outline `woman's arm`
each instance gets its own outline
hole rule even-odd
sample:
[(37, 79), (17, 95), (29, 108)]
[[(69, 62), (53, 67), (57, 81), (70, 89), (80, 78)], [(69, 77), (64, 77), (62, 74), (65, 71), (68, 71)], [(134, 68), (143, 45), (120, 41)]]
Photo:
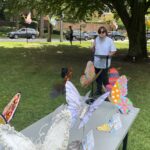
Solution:
[(92, 40), (91, 43), (91, 49), (94, 54), (95, 51), (95, 40)]

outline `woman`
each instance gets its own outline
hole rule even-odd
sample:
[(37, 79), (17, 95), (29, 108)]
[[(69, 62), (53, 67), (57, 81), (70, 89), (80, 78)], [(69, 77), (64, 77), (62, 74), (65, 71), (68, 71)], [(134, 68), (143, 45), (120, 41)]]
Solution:
[(108, 34), (106, 28), (103, 26), (101, 26), (98, 30), (98, 34), (99, 34), (94, 41), (92, 51), (93, 49), (94, 55), (94, 61), (95, 71), (97, 75), (100, 71), (101, 72), (99, 76), (98, 76), (96, 80), (97, 84), (97, 90), (95, 94), (96, 95), (101, 95), (102, 93), (102, 85), (106, 86), (108, 83), (108, 68), (110, 67), (111, 63), (111, 56), (113, 56), (115, 54), (116, 50), (116, 48), (112, 39), (107, 36)]

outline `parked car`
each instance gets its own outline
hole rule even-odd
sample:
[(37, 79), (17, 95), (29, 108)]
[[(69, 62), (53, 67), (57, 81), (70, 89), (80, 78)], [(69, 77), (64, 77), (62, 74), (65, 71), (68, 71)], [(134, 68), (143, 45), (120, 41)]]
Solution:
[(150, 31), (146, 32), (146, 39), (149, 40), (150, 38)]
[(91, 38), (91, 39), (95, 39), (98, 35), (99, 34), (95, 31), (91, 32), (88, 32), (88, 33)]
[(86, 40), (84, 41), (91, 39), (91, 38), (88, 33), (84, 32), (81, 32), (81, 34), (76, 35), (75, 39), (80, 40), (81, 39), (82, 40)]
[(34, 39), (39, 36), (39, 32), (32, 28), (22, 28), (16, 31), (9, 32), (7, 35), (9, 38), (15, 38), (16, 39), (20, 37), (21, 38), (30, 38)]
[(117, 31), (110, 31), (112, 32), (108, 32), (108, 36), (114, 40), (125, 40), (125, 37), (121, 32)]
[[(90, 36), (87, 34), (89, 33), (83, 32), (80, 33), (80, 30), (74, 30), (73, 33), (73, 39), (76, 40), (80, 40), (81, 37), (81, 40), (86, 40), (90, 39)], [(66, 32), (65, 35), (66, 40), (69, 40), (70, 36), (69, 37), (69, 32)]]

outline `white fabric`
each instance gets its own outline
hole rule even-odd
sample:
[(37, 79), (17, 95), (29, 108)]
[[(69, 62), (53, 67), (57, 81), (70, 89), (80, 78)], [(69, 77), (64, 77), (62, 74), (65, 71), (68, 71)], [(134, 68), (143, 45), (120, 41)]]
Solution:
[(42, 147), (42, 150), (66, 150), (68, 146), (69, 138), (69, 133), (71, 125), (71, 115), (70, 111), (66, 109), (67, 110), (62, 111), (61, 113), (56, 115), (56, 117), (54, 121), (45, 138), (45, 140)]
[(71, 115), (69, 110), (65, 109), (66, 110), (62, 110), (59, 114), (58, 113), (55, 117), (53, 121), (52, 125), (46, 134), (45, 140), (44, 140), (43, 144), (41, 143), (34, 144), (29, 138), (25, 136), (21, 133), (16, 131), (14, 128), (7, 124), (3, 125), (0, 125), (0, 149), (5, 150), (66, 150), (68, 146), (69, 137), (69, 133), (71, 125)]
[(36, 147), (29, 138), (24, 136), (24, 135), (19, 132), (15, 131), (16, 130), (12, 127), (9, 126), (11, 125), (6, 124), (4, 125), (0, 125), (0, 143), (3, 148), (1, 149), (6, 150), (36, 150)]
[[(105, 38), (100, 38), (99, 36), (95, 39), (94, 43), (95, 49), (95, 55), (109, 55), (110, 52), (115, 52), (116, 50), (116, 48), (114, 44), (112, 39), (106, 36)], [(101, 58), (98, 56), (94, 56), (94, 66), (97, 68), (102, 68), (102, 69), (106, 68), (106, 62), (106, 58)], [(107, 67), (110, 67), (111, 61), (110, 57), (108, 60), (108, 65)]]

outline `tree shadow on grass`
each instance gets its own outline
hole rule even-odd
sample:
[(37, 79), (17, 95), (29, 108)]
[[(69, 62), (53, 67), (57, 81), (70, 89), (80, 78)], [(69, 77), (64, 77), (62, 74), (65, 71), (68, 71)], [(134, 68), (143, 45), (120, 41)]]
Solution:
[[(50, 63), (58, 65), (59, 63), (62, 65), (71, 65), (71, 63), (81, 64), (81, 65), (88, 61), (88, 60), (92, 60), (92, 55), (93, 55), (90, 48), (89, 47), (85, 47), (78, 45), (71, 45), (73, 46), (67, 45), (63, 45), (65, 44), (59, 45), (53, 45), (41, 44), (41, 46), (37, 47), (27, 47), (14, 47), (8, 48), (1, 46), (0, 55), (0, 59), (5, 59), (5, 60), (9, 59), (9, 61), (13, 60), (15, 59), (19, 61), (24, 60), (26, 63), (31, 64), (40, 65), (40, 67), (44, 65), (46, 65)], [(132, 63), (143, 63), (148, 62), (149, 64), (150, 60), (149, 59), (141, 60), (135, 60), (134, 62), (132, 58), (130, 59), (127, 58), (128, 50), (126, 49), (119, 49), (113, 58), (113, 62), (119, 62), (123, 63), (127, 62)]]

